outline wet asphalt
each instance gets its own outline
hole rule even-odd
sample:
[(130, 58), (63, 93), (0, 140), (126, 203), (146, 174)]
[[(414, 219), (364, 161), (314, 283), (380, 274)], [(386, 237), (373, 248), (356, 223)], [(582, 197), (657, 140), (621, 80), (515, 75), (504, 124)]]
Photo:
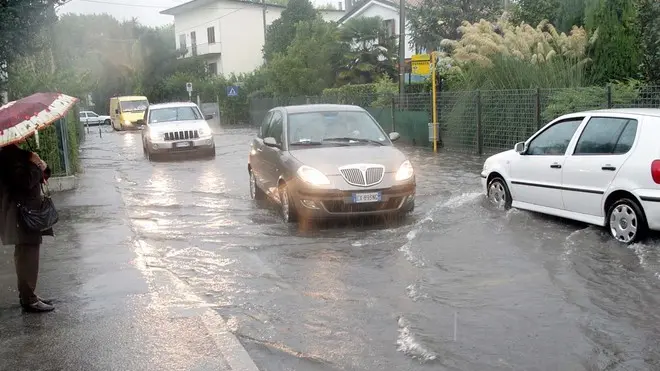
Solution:
[(479, 174), (484, 158), (442, 153), (435, 155), (422, 148), (402, 147), (415, 167), (418, 186), (415, 212), (401, 222), (366, 221), (299, 227), (282, 223), (273, 205), (254, 203), (249, 197), (247, 166), (248, 147), (255, 129), (215, 127), (216, 158), (148, 162), (142, 152), (139, 132), (103, 132), (103, 138), (91, 134), (85, 145), (94, 156), (84, 158), (88, 166), (112, 169), (122, 204), (134, 243), (156, 255), (164, 268), (186, 283), (188, 291), (211, 305), (225, 320), (261, 370), (479, 370), (660, 370), (660, 240), (656, 237), (628, 247), (617, 244), (600, 228), (517, 210), (505, 212), (493, 209), (482, 195)]

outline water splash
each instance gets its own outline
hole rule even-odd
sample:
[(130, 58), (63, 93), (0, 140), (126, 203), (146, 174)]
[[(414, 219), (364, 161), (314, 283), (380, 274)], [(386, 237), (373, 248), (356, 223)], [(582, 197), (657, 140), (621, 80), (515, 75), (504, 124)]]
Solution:
[(397, 350), (415, 359), (425, 362), (436, 360), (438, 356), (436, 353), (428, 349), (422, 344), (419, 341), (411, 330), (409, 325), (405, 318), (401, 317), (398, 319), (399, 333), (397, 341), (398, 346)]

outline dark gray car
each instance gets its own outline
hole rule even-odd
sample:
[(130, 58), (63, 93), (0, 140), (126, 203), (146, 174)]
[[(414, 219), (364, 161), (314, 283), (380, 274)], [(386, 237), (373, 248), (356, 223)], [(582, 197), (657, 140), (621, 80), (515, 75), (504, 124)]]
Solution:
[(267, 113), (262, 122), (258, 136), (253, 140), (248, 161), (251, 198), (256, 199), (270, 197), (280, 205), (283, 217), (288, 223), (299, 218), (327, 218), (366, 215), (403, 214), (413, 210), (416, 184), (412, 165), (405, 155), (391, 144), (400, 137), (396, 132), (387, 134), (370, 114), (361, 107), (346, 105), (300, 105), (274, 108)]

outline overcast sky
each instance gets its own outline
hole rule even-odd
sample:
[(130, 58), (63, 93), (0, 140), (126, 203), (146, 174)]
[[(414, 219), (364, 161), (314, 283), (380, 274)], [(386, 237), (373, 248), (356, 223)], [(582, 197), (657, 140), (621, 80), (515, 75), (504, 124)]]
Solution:
[(153, 26), (158, 26), (173, 23), (173, 16), (159, 14), (159, 12), (166, 9), (190, 1), (188, 0), (72, 0), (59, 8), (58, 13), (98, 14), (107, 13), (121, 20), (125, 20), (135, 17), (144, 25)]
[[(160, 11), (185, 3), (191, 0), (73, 0), (60, 7), (58, 11), (59, 14), (69, 13), (86, 14), (98, 14), (107, 13), (120, 20), (127, 20), (135, 16), (142, 24), (150, 26), (158, 26), (173, 23), (173, 16), (159, 14)], [(312, 0), (312, 3), (326, 3), (331, 1)]]

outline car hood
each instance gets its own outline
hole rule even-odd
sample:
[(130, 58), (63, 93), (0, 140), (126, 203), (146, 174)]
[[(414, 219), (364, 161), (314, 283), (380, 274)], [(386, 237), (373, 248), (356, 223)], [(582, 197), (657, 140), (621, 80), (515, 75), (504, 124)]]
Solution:
[(289, 150), (290, 154), (301, 163), (315, 168), (327, 175), (339, 175), (338, 167), (354, 164), (376, 164), (385, 165), (385, 172), (396, 172), (400, 166), (407, 158), (401, 151), (392, 146), (370, 146), (365, 146), (316, 147), (306, 148), (297, 148)]
[(208, 124), (203, 120), (196, 120), (194, 121), (188, 120), (184, 121), (178, 121), (159, 123), (149, 125), (150, 130), (157, 132), (164, 132), (186, 130), (197, 130), (201, 128), (208, 129)]

